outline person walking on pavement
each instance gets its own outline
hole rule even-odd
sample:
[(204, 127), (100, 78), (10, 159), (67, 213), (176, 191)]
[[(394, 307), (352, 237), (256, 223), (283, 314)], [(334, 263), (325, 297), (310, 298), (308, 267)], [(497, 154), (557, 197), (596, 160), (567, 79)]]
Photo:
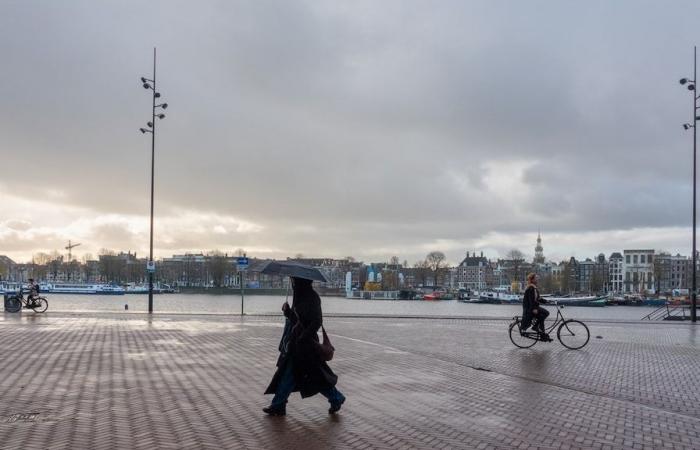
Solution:
[(527, 329), (531, 324), (534, 331), (538, 332), (541, 340), (546, 341), (551, 341), (551, 339), (545, 331), (544, 324), (546, 319), (549, 315), (549, 311), (540, 305), (547, 303), (545, 299), (541, 298), (537, 288), (538, 278), (535, 273), (530, 273), (527, 277), (528, 285), (525, 291), (523, 302), (523, 318), (521, 328), (522, 332)]
[(318, 353), (319, 338), (317, 333), (322, 324), (321, 300), (313, 288), (311, 280), (292, 277), (293, 297), (293, 304), (291, 308), (286, 301), (281, 308), (286, 318), (285, 327), (279, 346), (280, 353), (277, 363), (277, 369), (264, 394), (275, 394), (269, 406), (262, 409), (265, 413), (275, 416), (286, 416), (286, 403), (292, 392), (299, 392), (304, 399), (319, 393), (326, 397), (330, 403), (329, 414), (334, 414), (339, 411), (346, 398), (336, 387), (338, 377)]

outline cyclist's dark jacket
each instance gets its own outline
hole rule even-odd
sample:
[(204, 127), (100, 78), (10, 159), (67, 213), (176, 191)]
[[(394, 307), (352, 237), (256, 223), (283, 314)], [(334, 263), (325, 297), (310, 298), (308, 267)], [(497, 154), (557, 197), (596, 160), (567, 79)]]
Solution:
[(539, 309), (540, 303), (547, 303), (542, 299), (540, 297), (539, 292), (537, 288), (531, 283), (526, 289), (524, 294), (523, 303), (523, 308), (522, 329), (526, 328), (531, 325), (533, 319), (533, 315), (532, 311), (535, 309)]

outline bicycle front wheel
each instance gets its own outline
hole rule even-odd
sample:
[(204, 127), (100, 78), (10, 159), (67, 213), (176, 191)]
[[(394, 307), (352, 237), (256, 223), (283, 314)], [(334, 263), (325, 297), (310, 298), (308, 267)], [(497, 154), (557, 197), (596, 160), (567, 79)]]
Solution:
[(5, 307), (6, 311), (13, 313), (20, 311), (22, 307), (22, 303), (16, 296), (12, 296), (7, 299), (7, 302)]
[(521, 334), (520, 321), (516, 320), (510, 325), (509, 332), (510, 339), (513, 344), (517, 347), (522, 348), (528, 348), (533, 346), (537, 343), (537, 339), (526, 334)]
[(40, 297), (34, 300), (35, 302), (35, 306), (31, 309), (33, 309), (35, 313), (41, 313), (45, 312), (48, 308), (48, 302), (46, 298)]
[(577, 320), (565, 320), (559, 327), (557, 333), (557, 337), (561, 344), (570, 349), (574, 349), (575, 350), (583, 348), (589, 341), (590, 337), (590, 333), (587, 327), (584, 323)]

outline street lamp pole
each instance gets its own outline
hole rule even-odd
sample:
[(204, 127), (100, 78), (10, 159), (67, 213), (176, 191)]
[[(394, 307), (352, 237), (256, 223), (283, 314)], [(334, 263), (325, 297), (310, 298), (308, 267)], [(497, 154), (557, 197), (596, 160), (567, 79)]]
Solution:
[(153, 260), (153, 242), (154, 220), (154, 174), (155, 152), (155, 132), (156, 118), (161, 119), (166, 118), (163, 113), (156, 114), (156, 108), (166, 109), (168, 107), (167, 103), (156, 104), (156, 99), (160, 98), (160, 94), (156, 89), (156, 48), (154, 48), (153, 55), (153, 79), (148, 79), (142, 76), (141, 80), (144, 88), (152, 90), (152, 120), (147, 123), (148, 128), (140, 128), (141, 133), (151, 133), (152, 138), (151, 155), (151, 175), (150, 198), (150, 234), (148, 271), (149, 285), (148, 308), (149, 313), (153, 313), (153, 282), (155, 267)]
[[(693, 90), (693, 151), (693, 227), (692, 240), (693, 252), (692, 256), (693, 272), (692, 286), (691, 305), (691, 320), (694, 324), (697, 319), (696, 315), (697, 299), (697, 290), (696, 281), (697, 261), (696, 234), (696, 183), (697, 161), (697, 124), (698, 120), (697, 113), (697, 98), (696, 91)], [(694, 45), (694, 64), (693, 83), (697, 78), (697, 47)]]
[(696, 313), (697, 303), (697, 279), (696, 281), (697, 263), (696, 230), (696, 194), (697, 150), (697, 135), (698, 109), (697, 105), (698, 95), (696, 94), (697, 66), (697, 48), (695, 45), (694, 50), (694, 63), (693, 80), (683, 78), (679, 81), (682, 86), (688, 83), (687, 89), (693, 94), (693, 120), (692, 125), (688, 123), (683, 125), (684, 129), (693, 128), (693, 204), (692, 213), (693, 217), (692, 244), (692, 280), (691, 303), (691, 321), (696, 323), (697, 319)]
[[(150, 234), (149, 257), (149, 262), (153, 265), (153, 245), (154, 201), (154, 176), (155, 132), (156, 123), (155, 120), (155, 108), (156, 76), (156, 49), (154, 46), (153, 61), (153, 92), (154, 94), (152, 98), (152, 121), (153, 125), (152, 130), (152, 150), (151, 173), (150, 206)], [(149, 314), (153, 312), (153, 270), (149, 267), (148, 273), (149, 279), (148, 310)]]

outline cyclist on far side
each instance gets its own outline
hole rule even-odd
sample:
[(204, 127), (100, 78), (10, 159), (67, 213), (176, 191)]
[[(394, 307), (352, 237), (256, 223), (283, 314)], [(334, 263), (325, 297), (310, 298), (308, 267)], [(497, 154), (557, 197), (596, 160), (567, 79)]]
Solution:
[(551, 341), (552, 340), (545, 331), (544, 323), (550, 312), (540, 305), (548, 302), (541, 297), (537, 288), (538, 278), (535, 273), (530, 273), (527, 277), (528, 285), (524, 293), (523, 306), (523, 318), (521, 328), (524, 332), (531, 324), (533, 330), (539, 333), (540, 339), (544, 341)]
[(38, 297), (39, 291), (40, 289), (38, 283), (35, 282), (33, 278), (29, 278), (28, 281), (28, 286), (29, 292), (27, 300), (27, 304), (32, 306), (35, 302), (35, 298)]

